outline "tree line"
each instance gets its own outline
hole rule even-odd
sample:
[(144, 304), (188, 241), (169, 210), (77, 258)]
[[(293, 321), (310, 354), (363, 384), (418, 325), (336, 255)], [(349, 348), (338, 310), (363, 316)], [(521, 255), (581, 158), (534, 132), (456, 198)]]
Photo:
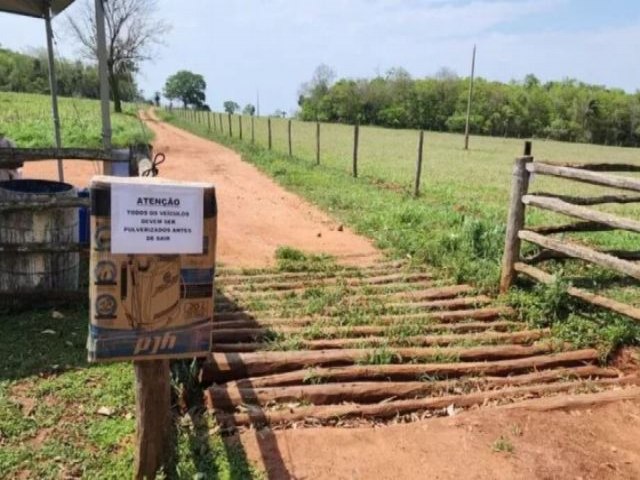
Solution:
[[(7, 91), (27, 93), (50, 94), (47, 55), (45, 50), (37, 50), (30, 54), (19, 53), (0, 47), (0, 91)], [(86, 64), (79, 60), (74, 61), (58, 58), (55, 63), (57, 78), (57, 90), (59, 95), (90, 98), (99, 98), (99, 77), (96, 65)], [(120, 84), (120, 91), (123, 101), (135, 101), (138, 97), (137, 86), (132, 74), (122, 76)]]
[[(640, 90), (631, 95), (623, 90), (588, 84), (574, 79), (543, 82), (530, 73), (523, 80), (506, 83), (479, 78), (475, 80), (469, 130), (476, 134), (511, 137), (538, 137), (558, 140), (624, 146), (640, 146)], [(371, 79), (335, 79), (335, 75), (329, 67), (322, 65), (316, 69), (310, 82), (302, 85), (299, 97), (299, 116), (302, 120), (368, 124), (396, 128), (412, 128), (438, 131), (463, 132), (465, 125), (469, 79), (460, 77), (445, 68), (432, 77), (413, 79), (405, 69), (397, 68)]]

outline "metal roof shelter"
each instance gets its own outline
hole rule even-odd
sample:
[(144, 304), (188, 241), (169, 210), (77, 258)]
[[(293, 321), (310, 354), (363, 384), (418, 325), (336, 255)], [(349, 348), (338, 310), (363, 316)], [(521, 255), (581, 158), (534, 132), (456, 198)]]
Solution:
[[(73, 0), (0, 0), (0, 12), (15, 14), (44, 19), (45, 23), (48, 57), (49, 79), (52, 103), (52, 111), (56, 148), (62, 148), (57, 97), (57, 89), (56, 74), (54, 66), (53, 35), (51, 24), (51, 18), (59, 14), (75, 1)], [(106, 47), (104, 17), (104, 9), (103, 0), (95, 0), (97, 35), (97, 42), (99, 61), (100, 93), (101, 101), (103, 136), (104, 146), (108, 151), (111, 147), (111, 132), (109, 102), (109, 90), (106, 67)], [(59, 180), (63, 181), (64, 177), (62, 160), (58, 160), (58, 172)]]
[(68, 7), (75, 0), (53, 0), (49, 1), (45, 0), (0, 0), (0, 11), (12, 13), (39, 18), (45, 18), (46, 12), (50, 11), (52, 17), (60, 13)]

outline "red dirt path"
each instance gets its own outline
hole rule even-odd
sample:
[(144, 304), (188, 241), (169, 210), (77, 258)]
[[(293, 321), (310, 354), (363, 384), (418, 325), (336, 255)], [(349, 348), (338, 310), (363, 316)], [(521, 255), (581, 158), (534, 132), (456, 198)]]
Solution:
[[(630, 480), (640, 478), (640, 401), (636, 400), (597, 406), (592, 405), (549, 411), (537, 411), (539, 407), (554, 399), (540, 399), (525, 408), (484, 408), (452, 417), (432, 419), (403, 425), (350, 428), (312, 428), (275, 431), (246, 431), (240, 437), (249, 458), (255, 461), (257, 466), (267, 471), (269, 479), (290, 479), (455, 480), (536, 480), (540, 479), (575, 480)], [(503, 436), (513, 452), (494, 451), (494, 443)]]
[[(257, 267), (270, 266), (275, 263), (274, 254), (277, 248), (286, 245), (308, 252), (325, 253), (336, 256), (341, 264), (368, 265), (381, 257), (370, 241), (346, 228), (339, 229), (340, 224), (330, 218), (316, 207), (285, 190), (250, 164), (243, 162), (236, 152), (157, 120), (147, 118), (147, 123), (155, 134), (154, 151), (166, 153), (166, 161), (160, 168), (160, 175), (168, 179), (211, 182), (215, 184), (219, 210), (217, 259), (223, 264), (238, 267)], [(87, 162), (69, 161), (65, 163), (65, 181), (80, 187), (87, 186), (92, 176), (99, 173), (97, 164)], [(56, 162), (30, 162), (24, 169), (25, 177), (57, 179)]]

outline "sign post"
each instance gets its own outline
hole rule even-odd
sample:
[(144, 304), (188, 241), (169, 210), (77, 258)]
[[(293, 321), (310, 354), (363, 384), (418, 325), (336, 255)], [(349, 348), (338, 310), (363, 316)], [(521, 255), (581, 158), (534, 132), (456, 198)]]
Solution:
[(214, 278), (217, 214), (214, 186), (206, 183), (180, 182), (144, 177), (132, 178), (97, 176), (91, 182), (91, 214), (92, 236), (90, 267), (90, 324), (88, 351), (90, 361), (134, 360), (137, 425), (135, 478), (153, 478), (172, 456), (172, 433), (169, 359), (203, 356), (210, 352), (214, 301)]

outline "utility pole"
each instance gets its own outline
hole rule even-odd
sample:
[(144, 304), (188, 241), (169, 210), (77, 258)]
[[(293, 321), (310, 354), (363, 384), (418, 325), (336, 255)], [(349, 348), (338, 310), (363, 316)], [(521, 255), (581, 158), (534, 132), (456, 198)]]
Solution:
[(256, 101), (257, 116), (260, 117), (260, 97), (259, 90), (257, 90), (257, 103)]
[(464, 149), (468, 151), (469, 141), (469, 127), (471, 108), (472, 97), (473, 93), (474, 79), (475, 67), (476, 49), (476, 45), (474, 44), (472, 57), (471, 72), (470, 80), (469, 84), (468, 101), (466, 117), (465, 132), (465, 144)]

